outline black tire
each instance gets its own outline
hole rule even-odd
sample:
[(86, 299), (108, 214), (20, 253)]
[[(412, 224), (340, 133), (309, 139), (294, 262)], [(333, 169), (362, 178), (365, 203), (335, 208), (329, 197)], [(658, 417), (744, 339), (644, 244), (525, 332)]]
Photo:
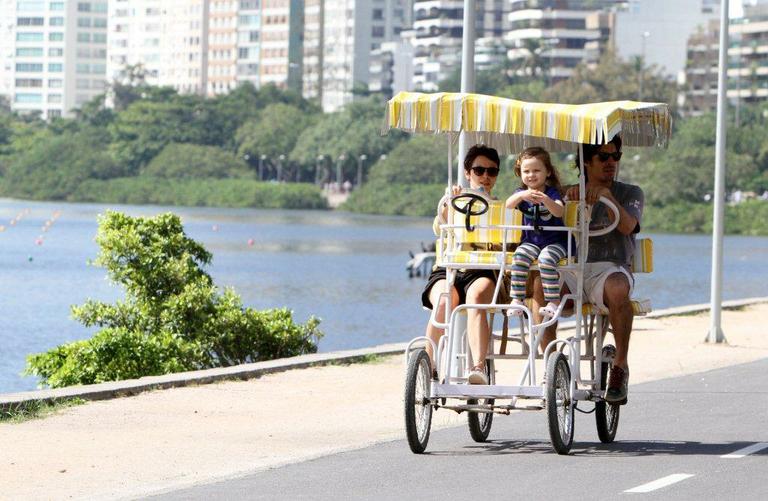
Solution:
[[(490, 433), (494, 414), (492, 412), (486, 413), (468, 412), (468, 425), (471, 437), (476, 442), (486, 442)], [(487, 358), (485, 366), (485, 373), (488, 378), (489, 384), (493, 385), (495, 382), (495, 374), (493, 360)], [(493, 405), (495, 400), (493, 399), (482, 399), (481, 404)], [(471, 405), (477, 403), (476, 399), (471, 399), (466, 402)]]
[(433, 406), (429, 400), (431, 372), (430, 359), (424, 349), (420, 349), (411, 355), (407, 369), (405, 385), (405, 413), (404, 411), (406, 433), (409, 446), (412, 452), (418, 454), (423, 453), (426, 448), (429, 439)]
[(569, 365), (566, 357), (561, 353), (552, 353), (548, 358), (546, 373), (546, 407), (550, 437), (553, 448), (557, 453), (563, 455), (568, 454), (573, 443), (574, 429), (574, 411), (575, 403), (570, 400), (569, 392), (571, 377)]
[[(621, 406), (618, 404), (611, 404), (604, 401), (599, 401), (595, 403), (595, 413), (597, 430), (599, 438), (602, 443), (613, 443), (618, 427)], [(612, 345), (607, 345), (603, 347), (603, 361), (601, 365), (601, 379), (602, 383), (600, 389), (603, 395), (607, 385), (607, 380), (615, 352), (615, 347)]]

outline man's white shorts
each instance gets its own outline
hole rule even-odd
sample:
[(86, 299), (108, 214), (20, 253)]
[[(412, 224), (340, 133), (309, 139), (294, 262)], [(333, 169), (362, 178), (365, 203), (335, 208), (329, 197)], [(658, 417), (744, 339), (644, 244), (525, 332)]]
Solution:
[[(606, 280), (611, 274), (618, 273), (624, 274), (628, 280), (630, 289), (629, 296), (631, 297), (634, 286), (634, 279), (627, 269), (612, 262), (595, 262), (591, 263), (586, 263), (584, 275), (584, 289), (585, 301), (593, 304), (599, 309), (603, 311), (609, 311), (603, 300), (604, 285)], [(568, 285), (568, 288), (572, 291), (576, 290), (577, 282), (576, 275), (572, 272), (564, 270), (560, 272), (561, 281)]]

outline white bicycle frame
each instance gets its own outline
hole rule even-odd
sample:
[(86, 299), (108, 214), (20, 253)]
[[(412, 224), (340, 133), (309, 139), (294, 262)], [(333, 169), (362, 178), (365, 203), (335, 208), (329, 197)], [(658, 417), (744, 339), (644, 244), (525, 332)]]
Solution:
[[(433, 350), (437, 370), (442, 382), (431, 381), (430, 399), (447, 398), (466, 399), (511, 399), (511, 405), (494, 405), (495, 412), (507, 412), (514, 408), (526, 409), (515, 405), (518, 399), (543, 399), (545, 388), (536, 373), (537, 349), (546, 328), (558, 322), (568, 301), (573, 301), (575, 314), (575, 334), (565, 339), (556, 339), (546, 346), (543, 353), (544, 367), (550, 354), (556, 350), (563, 351), (566, 346), (571, 374), (570, 397), (573, 401), (594, 399), (601, 396), (601, 373), (595, 369), (602, 364), (602, 346), (606, 328), (604, 317), (598, 316), (599, 324), (587, 326), (587, 338), (591, 341), (582, 357), (581, 344), (584, 339), (582, 321), (584, 276), (589, 237), (607, 234), (617, 226), (619, 221), (619, 209), (608, 199), (601, 197), (600, 201), (606, 204), (615, 216), (612, 224), (599, 230), (588, 231), (591, 209), (585, 200), (585, 176), (579, 175), (578, 228), (552, 227), (547, 230), (568, 232), (567, 265), (559, 267), (575, 274), (577, 281), (576, 290), (564, 296), (555, 316), (539, 324), (533, 324), (531, 312), (527, 307), (497, 303), (506, 267), (507, 247), (513, 230), (534, 230), (530, 225), (503, 225), (490, 227), (503, 232), (502, 245), (497, 264), (444, 263), (446, 271), (446, 285), (439, 298), (446, 301), (445, 318), (441, 323), (436, 317), (436, 308), (431, 311), (430, 324), (445, 331), (437, 346), (429, 339), (423, 336), (415, 338), (407, 345), (405, 356), (407, 361), (413, 348), (428, 342)], [(526, 319), (521, 318), (521, 344), (525, 344), (525, 334), (530, 337), (525, 363), (517, 385), (466, 385), (466, 371), (471, 365), (471, 354), (468, 345), (465, 311), (471, 309), (482, 311), (519, 309), (525, 312)], [(498, 271), (498, 277), (491, 303), (450, 305), (451, 291), (458, 269), (488, 269)], [(453, 230), (464, 226), (441, 221), (440, 228), (447, 250), (453, 247)], [(494, 409), (477, 405), (447, 406), (455, 410), (473, 410), (493, 413)], [(580, 367), (582, 359), (591, 362), (590, 379), (582, 379)], [(578, 239), (576, 264), (569, 264), (572, 254), (571, 241), (574, 234)], [(521, 355), (494, 355), (488, 358), (501, 359), (521, 359)], [(498, 337), (491, 332), (489, 343), (490, 348)], [(582, 147), (580, 145), (581, 172), (584, 172)], [(447, 196), (438, 203), (438, 215)], [(452, 222), (454, 209), (450, 207), (449, 218)], [(451, 179), (451, 168), (449, 164), (449, 184)]]

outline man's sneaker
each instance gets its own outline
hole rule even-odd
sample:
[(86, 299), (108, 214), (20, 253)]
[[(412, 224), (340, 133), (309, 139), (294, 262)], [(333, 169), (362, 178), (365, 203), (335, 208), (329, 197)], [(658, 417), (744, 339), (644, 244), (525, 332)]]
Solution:
[(485, 385), (489, 385), (488, 379), (486, 375), (483, 371), (477, 370), (472, 370), (469, 374), (467, 380), (469, 384)]
[(608, 382), (608, 388), (604, 397), (607, 402), (615, 404), (623, 405), (627, 403), (627, 388), (628, 384), (629, 370), (617, 366), (613, 366), (610, 371)]

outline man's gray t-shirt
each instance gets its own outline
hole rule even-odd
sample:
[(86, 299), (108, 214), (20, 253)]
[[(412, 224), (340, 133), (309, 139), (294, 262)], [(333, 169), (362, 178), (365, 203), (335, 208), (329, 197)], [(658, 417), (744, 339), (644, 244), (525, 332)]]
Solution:
[[(624, 235), (617, 229), (604, 236), (590, 238), (587, 262), (611, 262), (621, 265), (630, 265), (635, 248), (635, 233), (639, 232), (644, 204), (644, 194), (640, 187), (632, 185), (614, 181), (610, 190), (615, 199), (623, 206), (626, 211), (637, 219), (638, 224), (633, 233), (628, 236)], [(608, 217), (608, 207), (602, 203), (598, 203), (593, 207), (592, 220), (590, 226), (593, 229), (601, 228), (609, 225), (611, 221)]]

